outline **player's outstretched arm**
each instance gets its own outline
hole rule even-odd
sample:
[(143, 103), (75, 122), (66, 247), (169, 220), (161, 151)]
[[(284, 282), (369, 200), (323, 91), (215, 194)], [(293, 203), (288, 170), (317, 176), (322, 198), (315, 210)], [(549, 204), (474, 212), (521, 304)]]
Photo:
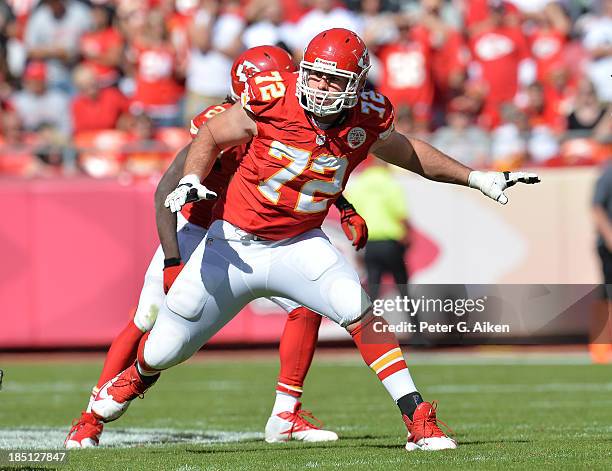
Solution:
[(487, 172), (475, 171), (455, 160), (423, 141), (405, 136), (393, 130), (387, 139), (378, 141), (372, 146), (371, 151), (374, 155), (389, 163), (414, 172), (434, 181), (464, 185), (478, 189), (485, 195), (502, 204), (506, 204), (509, 200), (503, 191), (517, 183), (535, 184), (541, 181), (535, 173), (517, 172)]
[(371, 152), (376, 156), (387, 162), (418, 174), (424, 177), (435, 181), (463, 185), (468, 185), (468, 178), (472, 169), (455, 160), (423, 141), (405, 136), (394, 130), (387, 139), (377, 141), (372, 147)]
[(169, 194), (164, 203), (172, 212), (178, 212), (185, 203), (206, 199), (214, 199), (218, 195), (204, 187), (201, 183), (209, 174), (219, 153), (228, 148), (248, 142), (257, 134), (257, 125), (238, 102), (226, 111), (216, 115), (202, 125), (192, 143), (187, 155), (183, 171), (183, 175), (174, 191)]

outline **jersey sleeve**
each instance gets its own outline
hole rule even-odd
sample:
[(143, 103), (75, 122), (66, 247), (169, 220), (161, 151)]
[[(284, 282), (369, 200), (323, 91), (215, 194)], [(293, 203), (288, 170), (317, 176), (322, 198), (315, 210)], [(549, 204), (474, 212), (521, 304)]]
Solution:
[(394, 108), (390, 101), (385, 97), (385, 113), (383, 117), (378, 126), (379, 135), (379, 139), (383, 140), (387, 139), (394, 129), (394, 121), (395, 119)]
[(275, 105), (283, 100), (287, 92), (287, 81), (288, 75), (279, 71), (269, 71), (256, 74), (248, 79), (241, 97), (241, 102), (243, 107), (254, 115), (261, 117), (268, 117)]
[(232, 106), (230, 103), (222, 103), (224, 104), (214, 105), (210, 106), (201, 112), (192, 119), (190, 125), (190, 135), (193, 140), (197, 136), (199, 129), (203, 124), (214, 116), (227, 110)]
[(362, 93), (361, 100), (361, 105), (362, 113), (365, 111), (367, 115), (370, 115), (368, 121), (373, 132), (375, 132), (380, 140), (386, 140), (394, 129), (394, 123), (395, 117), (393, 105), (387, 97), (372, 90)]

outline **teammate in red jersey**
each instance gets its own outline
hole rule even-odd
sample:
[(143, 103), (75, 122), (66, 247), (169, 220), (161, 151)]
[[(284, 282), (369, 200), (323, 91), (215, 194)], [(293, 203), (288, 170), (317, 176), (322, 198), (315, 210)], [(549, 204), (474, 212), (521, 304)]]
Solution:
[[(191, 253), (203, 238), (211, 222), (212, 210), (216, 200), (206, 199), (184, 206), (181, 211), (186, 221), (180, 221), (177, 234), (177, 216), (164, 207), (165, 196), (178, 184), (189, 148), (187, 145), (177, 156), (160, 181), (156, 193), (157, 212), (156, 219), (161, 243), (147, 271), (138, 306), (133, 318), (114, 341), (108, 353), (102, 373), (92, 393), (92, 399), (100, 387), (119, 373), (135, 360), (137, 347), (143, 335), (153, 327), (156, 314), (163, 303), (163, 299)], [(270, 442), (293, 439), (309, 441), (325, 441), (338, 439), (334, 432), (322, 430), (305, 420), (299, 402), (304, 380), (311, 363), (317, 339), (321, 316), (287, 299), (273, 298), (273, 300), (289, 313), (280, 344), (281, 367), (276, 390), (276, 399), (271, 416), (266, 426), (265, 439)], [(247, 78), (260, 71), (273, 70), (296, 70), (290, 57), (284, 50), (271, 46), (262, 46), (245, 51), (235, 62), (232, 71), (232, 97), (238, 97), (242, 92)], [(72, 448), (97, 446), (104, 424), (91, 414), (91, 402), (74, 424), (65, 442), (66, 447)], [(245, 152), (243, 145), (224, 151), (205, 181), (211, 192), (223, 194)], [(345, 199), (339, 207), (344, 230), (357, 249), (362, 248), (367, 240), (367, 226)], [(231, 107), (231, 103), (223, 103), (206, 109), (192, 120), (191, 135), (195, 139), (199, 129), (207, 120)]]
[(362, 91), (369, 67), (368, 51), (356, 33), (343, 29), (331, 29), (318, 34), (306, 48), (299, 75), (277, 71), (257, 74), (248, 80), (240, 103), (205, 123), (191, 146), (179, 186), (166, 198), (166, 205), (176, 211), (187, 201), (205, 196), (209, 191), (200, 181), (209, 174), (219, 150), (248, 142), (247, 153), (214, 214), (221, 218), (213, 222), (204, 241), (196, 248), (170, 290), (153, 329), (139, 346), (137, 362), (101, 388), (92, 406), (93, 412), (108, 422), (121, 416), (134, 398), (144, 393), (158, 379), (160, 371), (186, 360), (254, 298), (273, 295), (285, 296), (326, 316), (348, 329), (366, 363), (372, 368), (399, 407), (409, 432), (406, 450), (437, 450), (455, 448), (457, 444), (438, 427), (435, 407), (418, 393), (394, 335), (386, 330), (384, 320), (374, 318), (372, 304), (361, 287), (356, 272), (331, 244), (319, 227), (332, 203), (339, 196), (352, 169), (371, 152), (381, 159), (436, 181), (469, 186), (505, 205), (507, 198), (503, 190), (517, 182), (532, 183), (539, 181), (535, 174), (474, 172), (420, 140), (405, 137), (393, 130), (393, 107), (383, 95)]

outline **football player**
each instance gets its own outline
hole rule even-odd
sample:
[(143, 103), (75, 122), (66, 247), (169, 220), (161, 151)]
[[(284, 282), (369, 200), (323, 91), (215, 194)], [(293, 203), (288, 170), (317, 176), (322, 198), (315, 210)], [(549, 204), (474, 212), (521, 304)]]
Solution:
[(236, 315), (243, 306), (257, 297), (274, 295), (289, 298), (337, 322), (351, 334), (366, 364), (370, 365), (399, 408), (408, 431), (407, 450), (439, 450), (456, 448), (456, 443), (439, 428), (434, 404), (423, 400), (412, 379), (394, 335), (385, 331), (384, 320), (373, 316), (371, 302), (363, 290), (355, 270), (331, 244), (320, 228), (331, 204), (339, 196), (351, 171), (370, 153), (383, 160), (436, 181), (472, 187), (504, 205), (508, 200), (503, 190), (517, 182), (532, 183), (539, 181), (535, 174), (473, 171), (422, 141), (401, 135), (393, 129), (393, 108), (385, 96), (363, 89), (370, 65), (367, 47), (353, 31), (337, 28), (318, 33), (306, 47), (298, 74), (279, 71), (260, 73), (248, 79), (240, 103), (203, 124), (190, 149), (179, 186), (167, 196), (166, 205), (175, 212), (188, 201), (205, 197), (210, 192), (202, 183), (214, 165), (217, 153), (228, 147), (248, 143), (248, 151), (215, 210), (215, 220), (170, 289), (152, 330), (139, 345), (136, 363), (101, 387), (91, 409), (105, 421), (115, 420), (124, 413), (132, 400), (145, 392), (158, 378), (161, 371), (185, 361)]
[[(186, 221), (181, 222), (177, 234), (177, 215), (163, 207), (167, 194), (176, 187), (180, 179), (188, 150), (188, 145), (177, 156), (158, 184), (156, 192), (156, 220), (161, 243), (147, 270), (138, 305), (132, 319), (112, 343), (97, 385), (93, 389), (89, 405), (75, 421), (65, 441), (66, 448), (97, 447), (104, 425), (91, 411), (91, 404), (100, 387), (134, 362), (138, 345), (144, 334), (152, 328), (163, 299), (194, 249), (204, 237), (211, 222), (212, 208), (216, 200), (206, 199), (182, 207), (182, 213)], [(337, 440), (335, 432), (319, 429), (308, 417), (315, 419), (308, 412), (301, 409), (300, 399), (304, 380), (312, 360), (321, 321), (320, 315), (287, 299), (273, 297), (273, 300), (289, 313), (280, 343), (280, 371), (276, 389), (276, 399), (265, 429), (265, 439), (269, 442), (286, 441), (292, 439), (308, 441), (322, 441)], [(196, 138), (200, 127), (210, 118), (227, 110), (242, 92), (247, 78), (259, 72), (274, 70), (293, 72), (296, 68), (289, 54), (282, 49), (272, 46), (261, 46), (244, 51), (234, 62), (231, 73), (231, 95), (225, 103), (209, 107), (194, 118), (191, 124), (191, 137)], [(216, 161), (213, 169), (206, 180), (207, 187), (216, 194), (223, 194), (245, 151), (242, 146), (226, 150)], [(338, 204), (343, 229), (356, 248), (363, 248), (367, 239), (367, 225), (344, 198), (340, 198)]]

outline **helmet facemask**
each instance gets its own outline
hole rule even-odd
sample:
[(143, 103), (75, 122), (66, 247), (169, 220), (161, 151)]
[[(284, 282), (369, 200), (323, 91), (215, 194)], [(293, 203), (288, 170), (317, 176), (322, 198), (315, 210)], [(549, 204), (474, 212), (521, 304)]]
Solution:
[[(321, 60), (317, 58), (314, 63), (303, 60), (300, 64), (299, 76), (297, 81), (296, 94), (302, 107), (316, 116), (322, 117), (336, 114), (345, 109), (354, 107), (357, 103), (360, 91), (365, 83), (365, 78), (370, 67), (370, 65), (362, 69), (360, 74), (346, 70), (336, 68), (335, 63), (329, 61)], [(308, 80), (311, 72), (319, 72), (330, 75), (347, 79), (347, 83), (344, 91), (339, 91), (321, 90), (308, 86)]]

